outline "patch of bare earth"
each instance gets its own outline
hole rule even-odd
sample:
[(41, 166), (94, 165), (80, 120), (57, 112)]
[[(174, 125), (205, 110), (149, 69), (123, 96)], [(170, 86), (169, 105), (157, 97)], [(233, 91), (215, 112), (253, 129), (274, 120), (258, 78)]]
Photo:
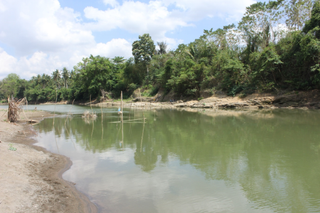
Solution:
[[(33, 131), (31, 124), (27, 126), (26, 121), (31, 119), (38, 121), (45, 117), (52, 116), (49, 113), (40, 111), (29, 111), (20, 114), (20, 120), (16, 123), (9, 123), (4, 121), (5, 116), (0, 117), (0, 184), (1, 188), (0, 193), (0, 213), (8, 213), (15, 212), (19, 213), (34, 212), (41, 213), (50, 212), (96, 212), (97, 210), (94, 204), (89, 201), (87, 197), (77, 191), (72, 183), (66, 181), (61, 178), (62, 173), (71, 167), (71, 162), (67, 157), (51, 153), (39, 147), (30, 145), (36, 142), (29, 137), (37, 133)], [(5, 110), (0, 110), (0, 116), (4, 114)]]

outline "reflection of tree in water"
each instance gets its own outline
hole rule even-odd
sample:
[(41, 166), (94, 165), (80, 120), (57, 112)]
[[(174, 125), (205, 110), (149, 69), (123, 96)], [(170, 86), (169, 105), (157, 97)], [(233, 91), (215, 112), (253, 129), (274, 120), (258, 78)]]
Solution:
[(137, 148), (135, 153), (134, 156), (135, 164), (140, 165), (141, 165), (143, 171), (150, 171), (154, 169), (156, 165), (157, 159), (157, 153), (150, 147), (146, 148), (144, 148), (141, 152), (140, 148)]
[(134, 155), (135, 164), (137, 165), (141, 165), (142, 166), (142, 170), (147, 172), (153, 170), (157, 161), (157, 152), (156, 154), (150, 143), (147, 143), (146, 146), (143, 146), (144, 133), (146, 121), (144, 114), (143, 117), (143, 122), (141, 139), (140, 146), (138, 146)]
[[(124, 124), (125, 147), (135, 149), (134, 159), (135, 163), (141, 166), (142, 170), (147, 172), (153, 170), (161, 157), (161, 163), (166, 163), (169, 156), (177, 156), (182, 164), (190, 164), (204, 173), (208, 179), (223, 180), (228, 184), (241, 186), (247, 198), (260, 207), (271, 206), (274, 211), (308, 211), (310, 205), (319, 211), (320, 189), (320, 169), (319, 153), (312, 148), (320, 145), (319, 114), (310, 112), (276, 111), (273, 116), (269, 116), (265, 119), (247, 116), (230, 117), (210, 117), (197, 113), (190, 113), (165, 110), (156, 112), (156, 120), (154, 112), (145, 112), (146, 122), (143, 136), (143, 143), (141, 143), (141, 137), (143, 125), (140, 123)], [(55, 125), (56, 134), (62, 134), (65, 127), (70, 128), (70, 134), (78, 138), (77, 142), (87, 149), (95, 151), (105, 150), (118, 144), (117, 134), (119, 126), (109, 123), (106, 119), (101, 133), (101, 122), (97, 121), (92, 135), (91, 125), (81, 123), (76, 117), (65, 125), (65, 120), (56, 118)], [(52, 131), (52, 122), (46, 120), (38, 127), (45, 132)], [(142, 116), (137, 113), (137, 118)]]
[[(319, 122), (319, 114), (297, 113), (293, 112), (289, 115), (279, 111), (274, 118), (264, 119), (257, 119), (245, 116), (233, 117), (222, 117), (210, 118), (193, 113), (186, 116), (181, 112), (169, 113), (159, 116), (168, 122), (164, 124), (154, 124), (156, 142), (152, 144), (153, 149), (158, 151), (158, 155), (166, 153), (177, 155), (182, 163), (187, 163), (204, 172), (209, 179), (226, 181), (230, 184), (240, 184), (245, 192), (248, 199), (255, 202), (259, 207), (270, 206), (276, 211), (301, 211), (306, 212), (311, 205), (320, 210), (315, 200), (320, 200), (320, 182), (315, 180), (320, 179), (320, 172), (316, 168), (320, 167), (319, 155), (310, 149), (314, 143), (319, 144), (320, 135), (318, 130)], [(166, 149), (156, 149), (159, 144)]]

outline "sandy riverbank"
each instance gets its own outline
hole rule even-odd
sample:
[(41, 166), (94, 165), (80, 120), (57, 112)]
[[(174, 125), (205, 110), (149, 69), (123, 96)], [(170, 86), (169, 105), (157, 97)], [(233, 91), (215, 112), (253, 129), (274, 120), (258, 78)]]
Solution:
[(32, 146), (35, 141), (29, 137), (36, 134), (31, 125), (26, 124), (25, 119), (40, 120), (53, 115), (46, 112), (38, 111), (29, 111), (25, 113), (21, 113), (19, 122), (15, 123), (11, 123), (5, 122), (4, 110), (0, 110), (0, 141), (0, 183), (1, 187), (0, 194), (0, 212), (4, 213), (19, 212), (23, 213), (36, 212), (42, 213), (47, 212), (72, 212), (76, 213), (81, 212), (97, 212), (96, 207), (89, 201), (87, 197), (77, 191), (72, 183), (65, 181), (61, 178), (62, 173), (71, 167), (71, 162), (67, 157), (51, 153), (37, 146)]

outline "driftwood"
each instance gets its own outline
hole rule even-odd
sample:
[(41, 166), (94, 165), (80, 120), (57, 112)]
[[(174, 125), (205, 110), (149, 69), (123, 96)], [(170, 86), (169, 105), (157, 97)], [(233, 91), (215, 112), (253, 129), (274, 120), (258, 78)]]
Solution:
[(95, 113), (91, 112), (90, 113), (87, 109), (87, 112), (86, 110), (82, 116), (82, 118), (96, 118), (97, 116)]
[(85, 123), (91, 123), (96, 120), (97, 116), (95, 113), (87, 111), (86, 110), (82, 116), (83, 120), (84, 118)]
[(25, 103), (26, 99), (24, 98), (17, 101), (15, 101), (12, 97), (11, 101), (9, 97), (8, 100), (8, 113), (7, 115), (8, 121), (12, 122), (16, 122), (17, 121), (19, 117), (19, 113), (21, 110), (21, 109), (20, 105), (24, 103)]
[(34, 124), (39, 122), (35, 120), (34, 120), (30, 120), (26, 121), (30, 124)]

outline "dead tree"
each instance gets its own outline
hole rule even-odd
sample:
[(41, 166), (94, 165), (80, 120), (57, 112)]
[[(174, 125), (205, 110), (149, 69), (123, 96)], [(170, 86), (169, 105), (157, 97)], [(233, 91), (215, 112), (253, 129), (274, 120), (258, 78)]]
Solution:
[(10, 98), (8, 98), (8, 117), (7, 115), (8, 121), (12, 122), (16, 122), (17, 121), (19, 117), (19, 113), (21, 110), (20, 105), (26, 101), (26, 99), (24, 98), (17, 101), (15, 101), (12, 97), (10, 101)]

